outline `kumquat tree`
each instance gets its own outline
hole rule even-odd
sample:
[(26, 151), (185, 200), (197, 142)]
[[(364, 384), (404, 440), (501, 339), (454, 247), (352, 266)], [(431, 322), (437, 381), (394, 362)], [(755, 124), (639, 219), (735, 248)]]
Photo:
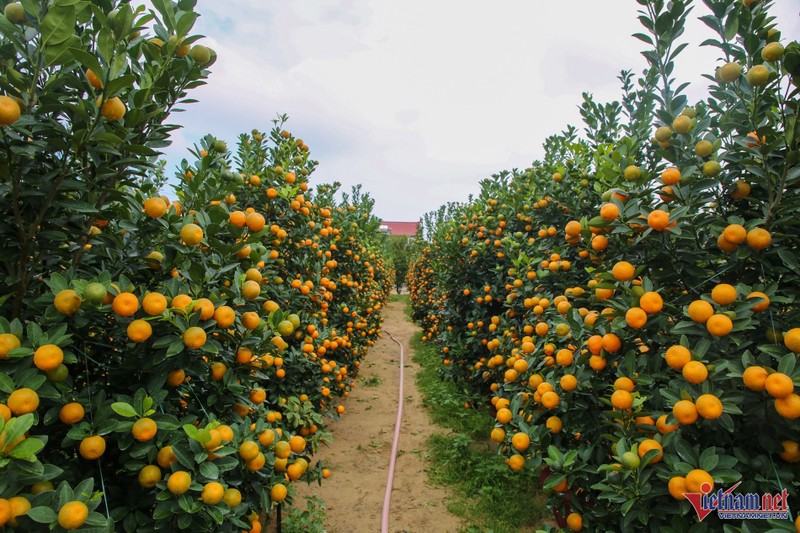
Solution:
[[(546, 139), (544, 158), (524, 170), (504, 171), (483, 181), (480, 194), (464, 204), (449, 206), (425, 218), (421, 253), (412, 266), (408, 280), (415, 317), (441, 353), (441, 374), (461, 386), (477, 409), (487, 404), (496, 424), (490, 435), (512, 470), (539, 469), (557, 525), (573, 531), (800, 531), (800, 397), (795, 388), (800, 378), (800, 156), (800, 44), (784, 40), (767, 0), (637, 0), (648, 69), (639, 77), (623, 71), (621, 99), (602, 105), (585, 93), (580, 109), (584, 124)], [(784, 516), (766, 520), (721, 520), (715, 513), (700, 521), (689, 499), (740, 483), (737, 494), (789, 494)], [(672, 70), (690, 43), (682, 41), (686, 19), (697, 15), (711, 33), (703, 45), (718, 49), (719, 62), (707, 65), (708, 95), (691, 103)]]
[(217, 55), (191, 32), (198, 15), (194, 0), (153, 0), (151, 10), (112, 0), (7, 1), (0, 22), (0, 181), (3, 221), (0, 226), (0, 531), (259, 531), (280, 502), (291, 501), (294, 481), (319, 481), (330, 473), (312, 457), (327, 435), (326, 419), (340, 415), (363, 356), (378, 336), (392, 275), (384, 266), (372, 199), (358, 189), (342, 196), (338, 184), (310, 188), (308, 180), (316, 165), (305, 142), (288, 131), (283, 116), (268, 130), (242, 134), (234, 151), (209, 134), (194, 148), (169, 188), (165, 168), (154, 161), (176, 126), (164, 122), (176, 106), (189, 103), (188, 92), (203, 84)]

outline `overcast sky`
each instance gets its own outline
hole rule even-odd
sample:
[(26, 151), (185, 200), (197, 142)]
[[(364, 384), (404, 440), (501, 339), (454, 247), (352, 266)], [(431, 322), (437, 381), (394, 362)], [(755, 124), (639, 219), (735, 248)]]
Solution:
[[(639, 53), (644, 45), (630, 35), (643, 30), (637, 19), (638, 4), (633, 0), (562, 0), (553, 3), (540, 0), (225, 0), (198, 0), (197, 10), (201, 15), (195, 29), (219, 55), (206, 86), (190, 94), (200, 102), (186, 106), (186, 112), (173, 115), (170, 120), (185, 126), (173, 135), (173, 145), (165, 151), (171, 172), (189, 147), (207, 132), (234, 144), (238, 134), (256, 128), (269, 131), (272, 119), (283, 112), (291, 117), (287, 128), (305, 141), (320, 164), (311, 185), (337, 180), (348, 188), (360, 182), (376, 201), (375, 214), (386, 220), (411, 221), (449, 201), (462, 201), (479, 190), (478, 181), (501, 169), (524, 168), (541, 156), (544, 138), (580, 121), (577, 109), (584, 91), (592, 92), (599, 102), (620, 98), (618, 75), (621, 69), (643, 70), (645, 62)], [(715, 49), (692, 46), (681, 55), (675, 74), (682, 81), (691, 81), (690, 100), (704, 95), (706, 83), (700, 76), (720, 65)], [(800, 1), (778, 0), (773, 9), (785, 42), (800, 37)], [(697, 45), (712, 34), (696, 17), (708, 13), (698, 0), (685, 39)]]

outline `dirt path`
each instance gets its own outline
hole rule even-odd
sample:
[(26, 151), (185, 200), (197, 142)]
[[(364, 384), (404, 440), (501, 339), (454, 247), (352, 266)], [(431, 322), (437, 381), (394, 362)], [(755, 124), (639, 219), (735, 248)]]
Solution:
[[(332, 469), (333, 475), (321, 486), (298, 486), (301, 508), (303, 495), (318, 495), (326, 504), (328, 521), (326, 525), (328, 533), (379, 533), (392, 440), (397, 413), (399, 377), (399, 347), (385, 334), (370, 352), (362, 365), (358, 385), (351, 393), (345, 404), (347, 411), (343, 418), (329, 427), (336, 440), (331, 445), (320, 450), (316, 456)], [(424, 454), (426, 440), (437, 429), (430, 421), (414, 381), (419, 367), (411, 360), (413, 355), (408, 341), (418, 329), (406, 319), (403, 302), (390, 302), (384, 311), (384, 329), (405, 345), (404, 408), (391, 504), (390, 531), (394, 533), (451, 533), (459, 530), (460, 520), (447, 511), (445, 503), (447, 490), (428, 484)]]

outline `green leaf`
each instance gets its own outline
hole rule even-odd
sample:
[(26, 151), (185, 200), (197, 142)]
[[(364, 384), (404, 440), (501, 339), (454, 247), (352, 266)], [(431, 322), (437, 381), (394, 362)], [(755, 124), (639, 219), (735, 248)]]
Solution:
[(789, 353), (782, 357), (778, 365), (778, 372), (785, 373), (783, 374), (791, 375), (795, 368), (797, 357), (798, 356), (792, 353)]
[(215, 464), (211, 462), (205, 462), (200, 465), (200, 471), (201, 475), (209, 479), (214, 480), (218, 478), (219, 474), (219, 470)]
[(32, 462), (37, 460), (35, 454), (39, 452), (44, 446), (44, 442), (36, 438), (28, 438), (13, 448), (9, 455), (14, 458)]
[(55, 5), (50, 8), (41, 23), (41, 45), (46, 46), (53, 46), (65, 42), (69, 37), (74, 35), (76, 20), (76, 14), (74, 6), (65, 6)]
[(8, 394), (12, 393), (15, 389), (14, 383), (12, 379), (8, 374), (4, 373), (0, 373), (0, 391)]
[(31, 508), (25, 515), (35, 522), (45, 524), (49, 524), (55, 522), (58, 517), (56, 512), (49, 507), (40, 506)]
[(121, 416), (128, 418), (137, 417), (138, 414), (132, 405), (124, 402), (116, 402), (111, 405), (112, 410)]

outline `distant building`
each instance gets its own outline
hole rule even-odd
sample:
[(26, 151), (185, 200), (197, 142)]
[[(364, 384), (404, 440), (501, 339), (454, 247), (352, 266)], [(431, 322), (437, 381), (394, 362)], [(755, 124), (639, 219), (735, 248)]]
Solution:
[(416, 235), (419, 222), (403, 222), (381, 221), (380, 229), (381, 231), (390, 235), (395, 235), (412, 236)]

